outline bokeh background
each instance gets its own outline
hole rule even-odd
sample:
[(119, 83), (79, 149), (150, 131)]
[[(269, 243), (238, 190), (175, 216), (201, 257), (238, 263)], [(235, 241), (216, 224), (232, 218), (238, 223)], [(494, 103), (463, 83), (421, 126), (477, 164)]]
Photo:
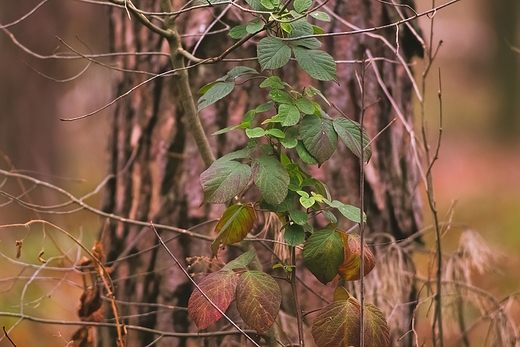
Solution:
[[(475, 282), (501, 299), (520, 290), (520, 117), (520, 2), (513, 0), (463, 0), (436, 13), (434, 17), (433, 42), (442, 44), (427, 83), (427, 124), (432, 144), (436, 141), (439, 125), (439, 71), (441, 76), (442, 110), (442, 140), (440, 157), (434, 168), (434, 182), (436, 198), (441, 219), (454, 207), (453, 222), (461, 227), (450, 230), (444, 237), (445, 252), (457, 249), (461, 229), (468, 228), (479, 232), (501, 258), (492, 265), (492, 271), (475, 277)], [(38, 59), (19, 48), (6, 32), (0, 32), (0, 139), (1, 169), (9, 169), (6, 158), (18, 169), (72, 191), (77, 197), (90, 192), (105, 177), (107, 164), (106, 147), (109, 109), (87, 119), (75, 122), (61, 122), (60, 118), (74, 117), (95, 110), (111, 100), (111, 71), (93, 63), (86, 72), (67, 82), (50, 80), (46, 75), (58, 80), (70, 79), (80, 73), (87, 63), (81, 60)], [(106, 10), (103, 6), (63, 0), (48, 2), (25, 20), (8, 28), (19, 42), (38, 54), (47, 55), (68, 50), (57, 37), (83, 52), (108, 52)], [(55, 317), (52, 312), (59, 312), (59, 319), (74, 319), (81, 288), (70, 284), (64, 293), (51, 292), (56, 283), (49, 279), (46, 290), (32, 294), (36, 299), (26, 310), (48, 307), (48, 318)], [(49, 345), (64, 346), (74, 327), (64, 326), (47, 330), (41, 325), (24, 322), (10, 334), (20, 346), (29, 346), (48, 337)], [(98, 218), (85, 214), (42, 216), (77, 232), (87, 244), (95, 238), (99, 229)], [(12, 23), (37, 5), (37, 1), (0, 0), (0, 25)], [(23, 283), (0, 281), (0, 311), (17, 311), (14, 292), (24, 289)], [(0, 252), (13, 258), (15, 240), (23, 238), (28, 232), (22, 229), (0, 229)], [(16, 223), (39, 217), (11, 204), (0, 208), (0, 224)], [(42, 248), (42, 236), (31, 233), (25, 241), (20, 262), (37, 263), (36, 256)], [(8, 261), (2, 256), (0, 260), (0, 278), (23, 276), (25, 268)], [(47, 204), (60, 203), (59, 197), (41, 191), (34, 197)], [(431, 18), (422, 17), (419, 21), (425, 36), (429, 37)], [(432, 0), (415, 0), (419, 11), (431, 8)], [(0, 325), (8, 327), (17, 322), (16, 318), (0, 317)], [(415, 75), (420, 78), (424, 65), (423, 60), (415, 60)], [(513, 305), (512, 309), (518, 325), (520, 318), (518, 305)], [(101, 197), (96, 195), (88, 201), (95, 206)], [(45, 246), (46, 256), (52, 256), (52, 246)], [(432, 220), (425, 211), (425, 226)], [(4, 338), (0, 346), (11, 346)], [(60, 234), (49, 233), (59, 241)], [(71, 283), (79, 279), (71, 275)]]

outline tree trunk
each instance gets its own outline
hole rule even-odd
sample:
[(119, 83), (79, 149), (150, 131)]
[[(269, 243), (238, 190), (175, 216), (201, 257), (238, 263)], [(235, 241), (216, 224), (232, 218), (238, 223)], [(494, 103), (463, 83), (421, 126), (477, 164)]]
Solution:
[[(193, 139), (189, 134), (173, 76), (154, 79), (117, 103), (114, 113), (110, 146), (110, 171), (114, 176), (107, 189), (104, 210), (129, 219), (188, 228), (220, 216), (224, 206), (201, 206), (202, 191), (197, 179), (204, 168)], [(196, 331), (189, 321), (186, 308), (192, 289), (191, 283), (158, 242), (156, 235), (150, 228), (119, 222), (109, 222), (103, 230), (102, 237), (108, 262), (113, 262), (113, 276), (120, 313), (127, 325), (143, 326), (167, 332), (183, 333)], [(386, 232), (399, 239), (413, 234), (418, 229), (420, 205), (416, 187), (417, 177), (408, 134), (398, 120), (373, 142), (374, 154), (367, 168), (365, 196), (369, 232), (373, 233)], [(339, 64), (338, 69), (339, 86), (327, 82), (320, 86), (326, 97), (351, 118), (358, 119), (365, 104), (365, 125), (372, 138), (397, 116), (382, 91), (370, 66), (364, 72), (364, 103), (354, 72), (361, 74), (360, 64)], [(125, 10), (113, 8), (110, 17), (110, 38), (113, 52), (168, 52), (167, 43), (134, 18), (130, 21)], [(267, 99), (249, 81), (225, 99), (205, 110), (201, 115), (207, 134), (229, 125), (239, 124), (243, 114)], [(342, 148), (318, 172), (329, 186), (334, 199), (359, 206), (359, 165), (356, 158)], [(324, 49), (337, 59), (363, 59), (367, 49), (375, 56), (395, 60), (395, 54), (379, 39), (361, 35), (325, 40)], [(342, 18), (360, 27), (368, 27), (388, 23), (388, 7), (379, 1), (331, 1), (327, 4)], [(185, 258), (199, 256), (190, 260), (196, 272), (205, 270), (194, 265), (209, 265), (210, 253), (209, 242), (176, 233), (159, 230), (169, 249), (185, 268), (189, 265)], [(375, 62), (392, 96), (409, 122), (412, 118), (411, 85), (401, 65), (383, 61)], [(171, 68), (169, 57), (162, 55), (129, 55), (118, 58), (118, 68), (159, 73)], [(155, 346), (188, 346), (198, 338), (170, 337), (129, 329), (127, 336), (127, 346), (145, 346), (158, 339)], [(206, 27), (223, 8), (215, 8), (178, 16), (177, 27), (181, 34), (197, 34)], [(203, 85), (224, 75), (234, 65), (219, 63), (188, 70), (194, 93)], [(202, 41), (196, 54), (199, 58), (217, 56), (233, 43), (226, 34), (210, 35)], [(245, 146), (245, 136), (232, 133), (209, 138), (216, 157)], [(409, 300), (412, 280), (406, 275), (398, 274), (409, 280), (409, 288), (398, 293), (399, 298), (388, 298), (377, 292), (378, 285), (371, 286), (371, 301), (376, 301), (388, 316), (392, 307)], [(132, 72), (119, 72), (116, 95), (120, 95), (151, 76)], [(295, 87), (304, 87), (308, 77), (291, 62), (282, 74)], [(395, 339), (408, 330), (410, 307), (405, 305), (406, 316), (401, 324), (391, 321)], [(115, 330), (99, 329), (100, 346), (114, 346)], [(160, 11), (159, 0), (134, 2), (136, 7), (146, 11)], [(252, 57), (257, 53), (254, 44), (247, 43), (236, 52), (234, 57)], [(326, 31), (343, 31), (347, 29), (339, 20), (333, 19)], [(196, 44), (198, 36), (185, 35), (184, 46), (188, 51)], [(193, 231), (203, 235), (211, 235), (212, 224), (205, 224)], [(226, 23), (241, 21), (234, 9), (226, 14)], [(391, 29), (380, 34), (395, 42), (395, 30)], [(308, 273), (302, 273), (303, 281), (312, 282)], [(184, 4), (180, 1), (174, 1), (175, 10)], [(308, 296), (314, 307), (321, 303)], [(392, 285), (387, 282), (382, 282), (382, 289)], [(337, 112), (330, 108), (330, 115), (338, 116)], [(385, 275), (379, 270), (378, 281)], [(250, 66), (257, 67), (256, 62), (249, 62)], [(394, 254), (381, 251), (382, 255)]]

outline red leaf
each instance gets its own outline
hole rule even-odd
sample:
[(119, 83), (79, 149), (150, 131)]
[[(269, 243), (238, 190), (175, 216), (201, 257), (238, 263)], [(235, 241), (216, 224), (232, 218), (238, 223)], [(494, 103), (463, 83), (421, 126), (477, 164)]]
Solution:
[(195, 323), (200, 330), (205, 329), (219, 320), (223, 316), (201, 292), (202, 290), (206, 295), (221, 311), (225, 312), (234, 299), (237, 285), (237, 276), (234, 271), (222, 270), (211, 274), (204, 278), (199, 284), (200, 291), (196, 288), (191, 295), (188, 302), (188, 313), (190, 317)]
[(278, 283), (269, 275), (260, 271), (253, 270), (243, 273), (239, 278), (237, 287), (236, 300), (237, 308), (242, 318), (247, 325), (259, 332), (266, 331), (274, 322), (279, 311), (281, 300), (281, 293)]

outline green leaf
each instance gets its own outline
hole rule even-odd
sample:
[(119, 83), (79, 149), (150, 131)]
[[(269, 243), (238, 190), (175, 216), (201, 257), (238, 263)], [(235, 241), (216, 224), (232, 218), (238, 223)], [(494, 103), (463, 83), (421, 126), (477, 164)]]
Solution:
[(255, 257), (256, 256), (255, 252), (251, 251), (247, 251), (225, 265), (221, 270), (230, 270), (246, 268), (249, 264)]
[(330, 107), (330, 103), (325, 97), (320, 90), (312, 86), (309, 86), (305, 88), (305, 94), (310, 97), (312, 97), (316, 95), (320, 96), (324, 102), (325, 101)]
[(266, 202), (274, 206), (279, 204), (286, 198), (288, 191), (288, 187), (290, 179), (286, 169), (275, 157), (264, 155), (257, 158), (253, 161), (254, 169), (256, 173), (254, 176), (254, 182)]
[(197, 94), (201, 95), (205, 94), (208, 90), (216, 84), (222, 81), (220, 80), (216, 80), (218, 81), (215, 81), (208, 83), (200, 88), (197, 92)]
[(284, 22), (280, 22), (280, 27), (283, 31), (287, 33), (291, 33), (293, 29), (293, 27), (291, 23)]
[(331, 20), (330, 16), (326, 13), (321, 11), (315, 11), (311, 13), (310, 12), (310, 17), (311, 16), (316, 19), (321, 21), (330, 22)]
[(266, 130), (266, 134), (280, 139), (285, 137), (285, 133), (282, 130), (274, 128), (272, 129), (270, 129)]
[[(235, 298), (238, 279), (237, 275), (232, 271), (225, 271), (221, 270), (213, 273), (207, 276), (198, 284), (201, 291), (205, 293), (208, 298), (224, 313)], [(205, 329), (219, 320), (223, 316), (202, 294), (197, 288), (192, 293), (188, 302), (188, 313), (190, 317), (195, 323), (200, 330)]]
[(224, 134), (237, 129), (237, 126), (230, 126), (225, 128), (224, 128), (217, 131), (212, 134), (213, 135), (219, 135)]
[(257, 112), (256, 109), (254, 110), (250, 110), (245, 113), (242, 119), (243, 124), (244, 123), (249, 122), (249, 123), (253, 121), (254, 117), (255, 116)]
[(296, 125), (300, 120), (300, 113), (297, 107), (289, 104), (281, 104), (278, 109), (278, 113), (280, 120), (282, 126), (289, 126)]
[(308, 208), (312, 207), (315, 203), (316, 201), (314, 197), (305, 197), (301, 196), (299, 200), (301, 204), (304, 208)]
[(257, 127), (250, 129), (246, 129), (245, 132), (249, 139), (250, 138), (257, 138), (261, 137), (265, 135), (265, 131), (263, 128), (259, 127)]
[[(314, 30), (313, 26), (309, 23), (303, 18), (303, 19), (293, 22), (293, 30), (287, 37), (291, 38), (295, 38), (303, 36), (306, 36), (314, 34)], [(319, 49), (322, 44), (317, 38), (313, 37), (309, 37), (297, 40), (289, 41), (288, 40), (288, 44), (292, 47), (301, 46), (310, 49)]]
[(327, 53), (323, 51), (312, 49), (308, 49), (298, 46), (293, 48), (295, 58), (303, 70), (309, 74), (313, 78), (323, 81), (333, 81), (337, 82), (336, 69), (336, 64), (333, 58)]
[(296, 99), (295, 104), (304, 114), (313, 114), (315, 110), (314, 103), (311, 101), (303, 97), (299, 97), (301, 98)]
[(211, 247), (213, 254), (217, 254), (219, 247), (221, 243), (225, 245), (236, 243), (241, 241), (251, 230), (254, 224), (256, 218), (256, 214), (253, 207), (249, 205), (233, 205), (228, 207), (215, 227), (215, 230), (218, 234), (215, 240), (212, 244)]
[(306, 212), (305, 211), (297, 210), (290, 210), (289, 213), (291, 220), (295, 222), (297, 224), (301, 226), (306, 225), (308, 221), (308, 216)]
[(273, 10), (276, 9), (280, 5), (280, 1), (278, 0), (260, 0), (261, 4), (269, 10)]
[(300, 134), (305, 147), (313, 157), (317, 160), (319, 165), (323, 164), (327, 160), (328, 160), (337, 147), (338, 136), (333, 127), (331, 120), (311, 115), (306, 115), (302, 120), (300, 126)]
[(255, 69), (245, 66), (236, 66), (227, 73), (226, 76), (230, 78), (235, 79), (238, 77), (245, 75), (257, 75), (258, 73)]
[(216, 161), (207, 169), (201, 174), (200, 179), (204, 195), (204, 202), (215, 204), (225, 203), (241, 192), (248, 183), (251, 176), (251, 169), (248, 165), (233, 161), (228, 158)]
[(307, 150), (304, 145), (302, 141), (298, 141), (297, 145), (296, 146), (296, 150), (298, 155), (303, 162), (310, 165), (314, 165), (318, 164), (318, 162)]
[(295, 247), (299, 245), (304, 242), (305, 238), (305, 232), (301, 225), (295, 224), (291, 224), (286, 227), (284, 233), (284, 238), (285, 242), (286, 242), (292, 246)]
[(232, 92), (234, 88), (235, 84), (232, 82), (218, 82), (213, 85), (206, 91), (204, 95), (199, 98), (198, 103), (198, 112), (205, 108), (211, 105), (217, 101), (223, 98)]
[(324, 284), (326, 284), (332, 280), (337, 274), (339, 266), (343, 263), (344, 255), (343, 243), (338, 233), (330, 229), (323, 229), (311, 235), (304, 244), (303, 252), (304, 262), (305, 266), (311, 271), (318, 280)]
[(313, 34), (323, 34), (325, 33), (324, 29), (323, 29), (320, 27), (313, 25)]
[[(343, 216), (352, 221), (356, 223), (360, 223), (360, 217), (361, 213), (359, 208), (354, 206), (345, 204), (337, 200), (330, 201), (326, 199), (323, 201), (331, 207), (338, 209), (338, 210)], [(364, 217), (364, 221), (366, 222), (366, 214)]]
[[(343, 347), (360, 347), (360, 303), (354, 298), (348, 295), (348, 299), (335, 301), (324, 308), (315, 319), (312, 326), (311, 332), (315, 342), (318, 347), (327, 347), (332, 346)], [(389, 329), (383, 314), (377, 307), (371, 304), (364, 304), (364, 319), (365, 324), (364, 338), (365, 340), (364, 347), (390, 347)]]
[(304, 38), (292, 41), (288, 41), (291, 43), (292, 47), (301, 47), (306, 48), (312, 50), (316, 50), (320, 48), (322, 44), (321, 43), (317, 38), (311, 37), (307, 37), (309, 38)]
[(266, 331), (274, 322), (278, 314), (282, 299), (279, 284), (269, 275), (261, 271), (253, 270), (244, 272), (238, 280), (236, 291), (236, 301), (237, 309), (241, 317), (246, 324), (260, 333)]
[(266, 37), (261, 39), (257, 46), (257, 52), (258, 60), (260, 64), (262, 70), (268, 69), (271, 70), (280, 68), (284, 66), (289, 62), (291, 55), (291, 50), (281, 39), (274, 37)]
[(293, 31), (288, 35), (288, 37), (293, 38), (295, 38), (303, 36), (312, 35), (313, 33), (313, 28), (311, 24), (307, 22), (306, 18), (302, 18), (300, 19), (292, 22), (293, 27)]
[(232, 28), (231, 28), (228, 34), (231, 38), (236, 39), (240, 39), (246, 36), (247, 34), (246, 25), (238, 25)]
[(363, 128), (363, 147), (361, 144), (361, 128), (360, 124), (347, 118), (339, 118), (334, 120), (333, 125), (335, 130), (342, 141), (352, 153), (359, 157), (361, 156), (361, 148), (364, 147), (364, 159), (367, 164), (372, 154), (372, 150), (369, 144), (370, 140), (365, 130)]
[(293, 6), (294, 6), (294, 10), (299, 13), (302, 13), (308, 9), (309, 9), (312, 4), (312, 0), (295, 0)]
[(281, 144), (286, 148), (288, 149), (296, 147), (298, 143), (298, 142), (297, 138), (285, 136), (287, 137), (280, 139)]
[(287, 83), (283, 82), (278, 76), (273, 76), (266, 78), (260, 85), (261, 88), (264, 88), (269, 87), (273, 89), (285, 89), (285, 86), (287, 86)]
[(284, 91), (282, 90), (277, 89), (273, 89), (269, 92), (269, 96), (272, 100), (281, 104), (291, 104), (294, 102), (294, 98)]
[(263, 23), (259, 18), (255, 18), (247, 23), (246, 27), (246, 31), (251, 34), (257, 33), (258, 32), (264, 28), (264, 24)]
[(258, 11), (267, 11), (268, 9), (263, 6), (260, 0), (246, 0), (246, 2), (253, 10)]
[(310, 196), (307, 192), (302, 190), (299, 190), (295, 192), (302, 197), (307, 198), (311, 197)]
[(257, 113), (261, 113), (265, 112), (269, 110), (273, 107), (273, 103), (271, 102), (267, 102), (262, 104), (261, 104), (256, 107), (255, 112)]
[(322, 210), (323, 216), (331, 223), (337, 223), (337, 219), (335, 215), (330, 211), (326, 210)]

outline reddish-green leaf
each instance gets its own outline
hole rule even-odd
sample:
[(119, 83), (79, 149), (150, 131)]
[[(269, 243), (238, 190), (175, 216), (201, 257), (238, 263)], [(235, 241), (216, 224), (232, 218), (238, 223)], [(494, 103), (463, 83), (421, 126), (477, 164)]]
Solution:
[(379, 308), (372, 304), (364, 304), (365, 310), (364, 314), (365, 318), (365, 329), (364, 333), (365, 341), (365, 346), (381, 347), (385, 347), (390, 346), (390, 341), (389, 330), (386, 319), (384, 315), (379, 309)]
[(339, 234), (333, 230), (329, 229), (324, 229), (315, 233), (308, 238), (304, 245), (303, 254), (305, 266), (312, 272), (319, 281), (325, 284), (331, 281), (337, 274), (339, 266), (343, 263), (344, 257), (344, 248)]
[[(342, 237), (344, 248), (349, 250), (349, 252), (345, 252), (345, 256), (344, 261), (338, 269), (338, 274), (344, 279), (350, 281), (359, 280), (360, 276), (361, 256), (360, 257), (361, 247), (361, 242), (359, 234), (349, 234), (348, 237)], [(373, 253), (366, 243), (364, 245), (364, 276), (369, 274), (375, 266), (375, 257)], [(347, 235), (343, 233), (341, 235)]]
[(344, 300), (348, 300), (351, 296), (349, 292), (342, 286), (339, 286), (335, 289), (334, 294), (334, 301)]
[(241, 192), (247, 184), (251, 175), (251, 168), (247, 165), (223, 157), (215, 162), (201, 174), (200, 179), (204, 195), (204, 202), (217, 204), (218, 203), (225, 203)]
[(202, 290), (206, 295), (221, 311), (225, 312), (235, 297), (236, 290), (238, 279), (236, 274), (232, 271), (226, 271), (222, 270), (211, 274), (204, 278), (199, 284), (200, 291), (196, 288), (192, 293), (188, 302), (188, 313), (190, 317), (195, 323), (200, 330), (205, 329), (219, 320), (223, 315), (201, 294)]
[(243, 273), (239, 278), (236, 291), (236, 305), (241, 317), (247, 325), (259, 332), (265, 331), (274, 323), (280, 307), (281, 301), (281, 292), (279, 286), (273, 278), (264, 272), (254, 270)]
[[(354, 298), (348, 295), (348, 299), (335, 301), (323, 309), (313, 322), (312, 331), (313, 338), (318, 347), (350, 347), (348, 346), (360, 347), (360, 303)], [(371, 304), (364, 304), (365, 310), (364, 316), (365, 325), (364, 334), (365, 342), (364, 347), (388, 347), (390, 344), (388, 327), (384, 316), (380, 310), (375, 306)]]
[(215, 231), (218, 233), (217, 237), (211, 246), (214, 255), (217, 253), (220, 243), (225, 244), (230, 244), (238, 242), (242, 240), (252, 228), (256, 218), (256, 214), (253, 207), (249, 205), (233, 205), (228, 207), (215, 227)]
[(311, 331), (314, 340), (318, 347), (345, 347), (352, 346), (359, 347), (360, 343), (359, 339), (360, 323), (360, 306), (356, 299), (351, 298), (347, 300), (336, 301), (326, 306), (314, 320)]
[(338, 136), (333, 127), (331, 120), (313, 115), (307, 115), (301, 120), (300, 133), (303, 143), (310, 154), (317, 160), (319, 165), (323, 164), (333, 153), (337, 149)]

